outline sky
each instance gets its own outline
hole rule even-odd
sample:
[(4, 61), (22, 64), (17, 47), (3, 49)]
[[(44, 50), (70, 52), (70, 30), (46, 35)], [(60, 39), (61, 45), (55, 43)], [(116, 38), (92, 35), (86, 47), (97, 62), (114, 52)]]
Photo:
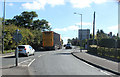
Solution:
[[(40, 19), (45, 19), (48, 21), (52, 28), (52, 31), (54, 31), (60, 34), (61, 34), (61, 38), (63, 39), (65, 45), (66, 42), (67, 44), (67, 39), (70, 39), (78, 37), (78, 30), (81, 26), (81, 15), (78, 14), (83, 14), (82, 15), (82, 28), (85, 29), (90, 29), (90, 33), (92, 33), (93, 23), (93, 18), (94, 10), (96, 14), (95, 31), (102, 29), (105, 33), (114, 32), (112, 33), (116, 35), (118, 32), (118, 4), (116, 0), (6, 0), (6, 9), (5, 18), (8, 19), (12, 19), (15, 15), (19, 15), (24, 11), (35, 11), (38, 15), (38, 17), (33, 20)], [(1, 4), (0, 11), (0, 17), (3, 17), (3, 0), (0, 0), (0, 6)], [(74, 14), (75, 11), (77, 14)]]

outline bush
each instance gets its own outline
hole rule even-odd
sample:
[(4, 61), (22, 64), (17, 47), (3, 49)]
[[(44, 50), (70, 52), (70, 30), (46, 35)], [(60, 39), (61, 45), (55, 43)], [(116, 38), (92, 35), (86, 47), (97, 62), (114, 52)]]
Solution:
[(120, 48), (120, 39), (118, 40), (117, 41), (117, 47)]
[(99, 39), (98, 45), (102, 47), (113, 48), (115, 47), (115, 40), (113, 39), (101, 39), (100, 41)]
[(93, 54), (97, 54), (97, 46), (95, 45), (90, 45), (89, 48), (88, 52)]
[[(16, 43), (13, 39), (13, 36), (16, 31), (14, 30), (19, 29), (21, 34), (22, 34), (23, 38), (22, 39), (19, 43), (19, 45), (28, 45), (28, 44), (33, 46), (34, 44), (34, 47), (41, 45), (40, 44), (41, 39), (40, 34), (41, 36), (41, 31), (36, 31), (38, 30), (34, 31), (36, 30), (32, 30), (25, 28), (21, 28), (14, 25), (9, 25), (11, 26), (5, 26), (5, 30), (6, 34), (4, 40), (5, 50), (11, 50), (16, 48)], [(37, 40), (34, 39), (38, 38), (37, 39)]]
[[(89, 45), (92, 45), (93, 44), (93, 40), (91, 40), (93, 39), (89, 40)], [(95, 45), (97, 45), (97, 40), (95, 39), (94, 43), (95, 41)]]

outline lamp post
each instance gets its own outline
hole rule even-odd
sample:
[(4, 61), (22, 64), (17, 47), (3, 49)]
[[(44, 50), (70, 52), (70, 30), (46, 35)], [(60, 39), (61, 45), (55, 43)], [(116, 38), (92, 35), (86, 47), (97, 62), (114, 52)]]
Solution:
[(4, 33), (5, 35), (4, 31), (5, 21), (5, 0), (4, 1), (4, 5), (3, 18), (3, 24), (2, 37), (2, 54), (4, 51)]
[[(80, 42), (81, 46), (82, 48), (82, 14), (80, 14), (75, 12), (73, 13), (81, 16), (81, 35), (80, 37), (81, 43)], [(82, 49), (79, 50), (82, 52)]]

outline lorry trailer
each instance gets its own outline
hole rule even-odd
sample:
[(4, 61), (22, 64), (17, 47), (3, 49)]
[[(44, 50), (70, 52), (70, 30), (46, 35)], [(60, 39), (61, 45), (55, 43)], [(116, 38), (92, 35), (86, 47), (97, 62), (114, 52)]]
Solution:
[(49, 49), (50, 50), (55, 49), (53, 50), (60, 49), (62, 48), (62, 46), (60, 34), (56, 33), (53, 31), (45, 31), (43, 32), (42, 32), (43, 46), (44, 49)]

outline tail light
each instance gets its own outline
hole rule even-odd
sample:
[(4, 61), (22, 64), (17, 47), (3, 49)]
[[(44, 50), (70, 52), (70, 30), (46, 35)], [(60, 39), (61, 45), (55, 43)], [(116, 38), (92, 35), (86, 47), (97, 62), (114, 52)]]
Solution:
[(23, 49), (26, 50), (26, 49), (27, 48)]

